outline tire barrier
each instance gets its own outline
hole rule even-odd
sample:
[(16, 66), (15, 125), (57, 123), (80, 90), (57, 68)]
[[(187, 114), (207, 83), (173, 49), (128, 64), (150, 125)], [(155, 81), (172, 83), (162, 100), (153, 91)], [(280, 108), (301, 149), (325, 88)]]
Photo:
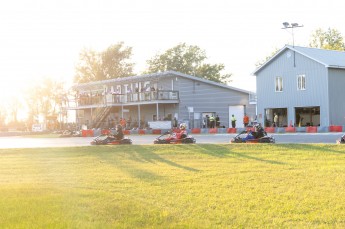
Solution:
[[(291, 126), (287, 127), (265, 127), (265, 131), (268, 133), (310, 133), (333, 132), (342, 132), (345, 127), (341, 126), (336, 126), (323, 126), (322, 127), (318, 126), (296, 127)], [(250, 130), (254, 131), (254, 127), (247, 127), (245, 128), (193, 128), (187, 131), (192, 134), (235, 134), (243, 131), (244, 130), (250, 131)], [(167, 131), (171, 131), (171, 130), (153, 129), (140, 129), (136, 130), (124, 130), (124, 135), (137, 135), (135, 134), (143, 135), (148, 134), (159, 135)], [(82, 130), (82, 137), (96, 137), (102, 134), (106, 134), (115, 132), (115, 130), (111, 130), (105, 129), (104, 130), (98, 129), (90, 129), (86, 130)], [(174, 132), (179, 132), (179, 128), (172, 130)]]

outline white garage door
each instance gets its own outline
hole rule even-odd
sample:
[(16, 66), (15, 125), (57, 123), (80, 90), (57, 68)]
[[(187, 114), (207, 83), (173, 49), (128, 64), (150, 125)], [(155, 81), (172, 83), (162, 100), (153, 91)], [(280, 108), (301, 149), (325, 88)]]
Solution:
[(236, 122), (236, 128), (242, 128), (244, 127), (243, 123), (244, 111), (244, 106), (242, 105), (238, 105), (234, 106), (229, 106), (229, 127), (231, 127), (231, 118), (234, 113), (234, 115), (237, 121)]

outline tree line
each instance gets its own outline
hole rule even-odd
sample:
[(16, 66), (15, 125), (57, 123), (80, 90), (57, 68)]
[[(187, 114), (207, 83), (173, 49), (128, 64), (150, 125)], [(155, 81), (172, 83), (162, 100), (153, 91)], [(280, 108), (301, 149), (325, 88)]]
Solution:
[(147, 74), (168, 71), (170, 70), (192, 75), (221, 83), (226, 83), (230, 81), (231, 73), (222, 73), (225, 68), (225, 64), (213, 64), (207, 63), (207, 57), (206, 52), (197, 46), (181, 43), (174, 47), (167, 50), (163, 53), (157, 54), (146, 62), (148, 67), (143, 71), (139, 73), (135, 73), (133, 70), (134, 63), (130, 59), (132, 55), (132, 47), (128, 47), (122, 42), (112, 45), (103, 51), (99, 52), (89, 49), (84, 49), (80, 54), (80, 59), (76, 69), (76, 74), (74, 78), (74, 83), (83, 83), (102, 80), (131, 76), (139, 74)]

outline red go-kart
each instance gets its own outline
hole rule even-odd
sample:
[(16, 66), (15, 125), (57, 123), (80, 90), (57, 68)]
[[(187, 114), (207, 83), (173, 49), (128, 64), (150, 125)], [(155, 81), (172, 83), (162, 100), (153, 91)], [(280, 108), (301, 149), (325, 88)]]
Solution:
[(154, 140), (154, 144), (191, 144), (196, 143), (196, 139), (193, 136), (189, 135), (186, 136), (180, 139), (177, 139), (174, 135), (176, 134), (169, 131), (167, 132), (166, 132), (161, 135)]

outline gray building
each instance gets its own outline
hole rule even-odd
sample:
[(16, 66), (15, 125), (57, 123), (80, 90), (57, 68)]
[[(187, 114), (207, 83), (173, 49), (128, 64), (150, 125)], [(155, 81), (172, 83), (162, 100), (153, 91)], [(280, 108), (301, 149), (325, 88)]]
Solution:
[(343, 100), (345, 93), (345, 52), (293, 46), (285, 46), (264, 64), (255, 71), (257, 86), (257, 105), (258, 121), (268, 126), (272, 126), (274, 112), (279, 116), (278, 126), (288, 126), (291, 124), (295, 126), (317, 126), (344, 125), (345, 119), (345, 105)]
[(126, 119), (128, 128), (139, 128), (152, 127), (149, 125), (163, 121), (173, 124), (175, 117), (178, 123), (184, 122), (187, 123), (189, 128), (201, 128), (206, 127), (206, 116), (219, 116), (220, 120), (220, 126), (225, 128), (229, 127), (230, 117), (234, 113), (238, 121), (237, 122), (237, 127), (243, 127), (242, 120), (245, 112), (254, 121), (256, 113), (256, 98), (254, 93), (197, 77), (172, 71), (167, 72), (121, 78), (100, 81), (80, 84), (73, 86), (73, 90), (76, 98), (69, 102), (67, 109), (72, 110), (76, 110), (77, 122), (80, 125), (86, 125), (90, 128), (107, 128), (112, 127), (122, 118)]

